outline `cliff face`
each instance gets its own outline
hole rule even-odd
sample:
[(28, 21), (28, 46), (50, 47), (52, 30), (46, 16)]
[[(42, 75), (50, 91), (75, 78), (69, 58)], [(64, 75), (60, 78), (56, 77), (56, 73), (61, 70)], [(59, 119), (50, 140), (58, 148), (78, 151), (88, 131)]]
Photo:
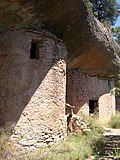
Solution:
[(68, 68), (80, 68), (82, 73), (83, 72), (93, 76), (97, 75), (101, 77), (114, 77), (115, 73), (118, 68), (119, 64), (119, 58), (117, 55), (119, 52), (119, 48), (115, 42), (112, 39), (110, 32), (99, 23), (90, 12), (88, 8), (86, 0), (53, 0), (52, 2), (48, 0), (28, 0), (30, 1), (14, 0), (10, 1), (6, 0), (1, 0), (0, 7), (1, 12), (0, 17), (1, 22), (0, 25), (0, 31), (3, 32), (6, 30), (12, 30), (24, 28), (33, 29), (38, 31), (43, 30), (49, 31), (54, 34), (59, 38), (63, 40), (66, 45), (68, 52), (68, 60), (67, 62)]

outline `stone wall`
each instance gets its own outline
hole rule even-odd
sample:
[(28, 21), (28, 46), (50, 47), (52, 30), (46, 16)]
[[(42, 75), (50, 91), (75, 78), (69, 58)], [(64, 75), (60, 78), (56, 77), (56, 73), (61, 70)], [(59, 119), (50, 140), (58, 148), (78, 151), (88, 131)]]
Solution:
[[(51, 35), (40, 33), (21, 30), (15, 31), (9, 31), (0, 35), (0, 99), (0, 125), (10, 122), (15, 124), (14, 133), (12, 138), (18, 141), (20, 145), (28, 147), (31, 146), (36, 146), (43, 145), (43, 143), (51, 143), (63, 139), (66, 134), (65, 104), (66, 84), (66, 55), (67, 53), (65, 48), (61, 41), (55, 37)], [(37, 41), (37, 47), (39, 55), (38, 58), (30, 59), (31, 44), (32, 40)]]
[(119, 111), (120, 111), (120, 97), (118, 95), (116, 98), (116, 110)]
[(101, 79), (97, 77), (92, 77), (82, 74), (81, 71), (76, 69), (77, 70), (68, 70), (67, 75), (67, 103), (68, 103), (75, 106), (74, 113), (77, 114), (81, 114), (89, 115), (89, 100), (98, 100), (99, 112), (99, 116), (101, 119), (106, 116), (110, 118), (115, 112), (115, 98), (114, 93), (113, 95), (111, 91), (114, 87), (114, 82), (113, 80)]

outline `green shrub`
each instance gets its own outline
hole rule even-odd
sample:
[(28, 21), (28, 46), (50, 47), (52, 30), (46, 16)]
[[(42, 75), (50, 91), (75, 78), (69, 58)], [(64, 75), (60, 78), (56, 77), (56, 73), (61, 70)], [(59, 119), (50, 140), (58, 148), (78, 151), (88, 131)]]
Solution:
[(88, 121), (87, 119), (87, 123), (88, 127), (92, 130), (91, 131), (88, 136), (89, 142), (91, 144), (92, 150), (92, 154), (97, 158), (103, 156), (101, 155), (105, 155), (104, 154), (105, 149), (104, 151), (105, 142), (106, 142), (104, 137), (103, 134), (103, 129), (99, 123), (97, 118), (89, 117)]
[(93, 134), (94, 131), (94, 134), (98, 134), (96, 135), (100, 134), (100, 136), (103, 132), (103, 129), (99, 123), (97, 118), (89, 117), (86, 121), (88, 128), (90, 128)]
[(119, 159), (120, 159), (120, 151), (119, 146), (115, 148), (114, 153), (114, 158)]
[(112, 117), (111, 121), (109, 122), (109, 126), (112, 128), (120, 129), (120, 113), (116, 114), (116, 115)]

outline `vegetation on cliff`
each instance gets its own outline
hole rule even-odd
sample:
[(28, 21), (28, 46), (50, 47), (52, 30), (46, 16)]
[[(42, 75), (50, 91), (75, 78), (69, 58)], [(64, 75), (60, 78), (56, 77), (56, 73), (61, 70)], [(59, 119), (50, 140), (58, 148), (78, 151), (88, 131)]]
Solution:
[(92, 5), (90, 7), (93, 13), (98, 20), (102, 22), (102, 21), (106, 21), (112, 25), (116, 22), (118, 15), (119, 17), (119, 12), (120, 6), (117, 2), (116, 0), (88, 0), (90, 1)]
[(118, 44), (120, 44), (120, 26), (118, 26), (112, 29), (113, 35), (113, 36)]

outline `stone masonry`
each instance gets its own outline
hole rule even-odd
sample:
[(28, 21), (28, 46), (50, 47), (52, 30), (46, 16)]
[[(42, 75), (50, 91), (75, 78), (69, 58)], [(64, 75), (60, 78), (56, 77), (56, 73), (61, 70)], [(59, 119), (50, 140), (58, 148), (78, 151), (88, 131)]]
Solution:
[(67, 84), (66, 81), (66, 65), (67, 51), (61, 40), (51, 34), (47, 32), (39, 32), (28, 30), (17, 30), (13, 31), (8, 31), (4, 33), (0, 34), (0, 103), (0, 126), (10, 122), (14, 125), (13, 134), (11, 139), (17, 141), (21, 147), (36, 147), (43, 146), (47, 144), (53, 144), (53, 143), (63, 139), (67, 134), (67, 118), (65, 114), (65, 103), (75, 106), (74, 113), (80, 115), (78, 114), (90, 115), (90, 102), (98, 105), (98, 110), (100, 119), (108, 120), (115, 112), (115, 97), (111, 90), (114, 88), (114, 80), (105, 79), (101, 79), (97, 77), (93, 77), (83, 74), (80, 69), (67, 69)]
[[(15, 31), (9, 31), (0, 35), (0, 99), (0, 125), (4, 125), (6, 123), (11, 122), (15, 124), (14, 132), (12, 138), (18, 141), (20, 145), (25, 147), (34, 146), (40, 146), (45, 143), (49, 144), (58, 141), (66, 136), (66, 127), (65, 107), (66, 85), (66, 57), (67, 53), (65, 47), (60, 40), (52, 35), (22, 30), (17, 30)], [(30, 58), (31, 46), (34, 53), (35, 52), (39, 52), (31, 57)], [(32, 42), (36, 42), (33, 45)]]
[(120, 111), (120, 97), (118, 96), (116, 96), (116, 110), (119, 111)]
[(68, 70), (67, 73), (67, 103), (71, 104), (71, 105), (75, 106), (74, 113), (79, 115), (80, 114), (89, 115), (89, 100), (94, 100), (98, 101), (99, 118), (102, 120), (108, 120), (111, 116), (115, 114), (115, 97), (113, 93), (112, 94), (112, 90), (114, 87), (114, 80), (112, 80), (102, 79), (97, 77), (93, 77), (86, 75), (82, 74), (80, 70), (79, 69), (75, 69), (73, 70)]

